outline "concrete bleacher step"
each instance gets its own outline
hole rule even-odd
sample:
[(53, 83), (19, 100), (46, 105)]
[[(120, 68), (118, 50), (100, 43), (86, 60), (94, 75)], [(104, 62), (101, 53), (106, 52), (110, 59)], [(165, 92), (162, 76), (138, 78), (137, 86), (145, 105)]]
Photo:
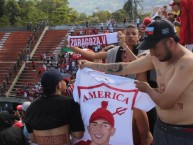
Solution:
[(5, 35), (1, 38), (6, 39), (10, 36), (9, 35)]
[[(57, 50), (59, 50), (61, 46), (62, 46), (64, 41), (63, 39), (67, 32), (68, 31), (60, 30), (48, 30), (42, 39), (35, 53), (32, 58), (35, 59), (40, 60), (40, 55), (45, 52), (47, 57), (48, 57), (52, 54)], [(38, 77), (38, 71), (33, 71), (32, 69), (31, 62), (30, 62), (27, 64), (28, 68), (26, 67), (23, 71), (15, 85), (11, 93), (13, 95), (16, 88), (20, 88), (24, 86), (25, 82), (29, 82), (29, 83), (34, 85), (41, 80)], [(36, 70), (38, 70), (39, 66), (42, 65), (42, 62), (39, 63), (35, 62)]]
[(39, 60), (40, 60), (40, 55), (45, 52), (47, 57), (47, 58), (51, 56), (57, 49), (58, 51), (58, 47), (60, 49), (63, 45), (64, 40), (63, 40), (67, 32), (66, 30), (48, 30), (41, 41), (41, 42), (33, 57), (34, 59)]

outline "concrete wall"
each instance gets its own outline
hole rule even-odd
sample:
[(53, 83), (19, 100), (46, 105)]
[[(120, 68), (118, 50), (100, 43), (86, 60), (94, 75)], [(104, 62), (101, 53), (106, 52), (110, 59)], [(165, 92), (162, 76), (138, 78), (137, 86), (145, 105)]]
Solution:
[(0, 31), (5, 32), (18, 31), (27, 31), (27, 27), (0, 27)]

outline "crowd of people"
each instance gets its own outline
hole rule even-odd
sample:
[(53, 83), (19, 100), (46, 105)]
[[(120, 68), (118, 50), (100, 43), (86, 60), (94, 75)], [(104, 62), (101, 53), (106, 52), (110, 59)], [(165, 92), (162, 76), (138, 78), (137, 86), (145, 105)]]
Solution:
[[(108, 145), (110, 137), (116, 133), (113, 115), (106, 109), (108, 105), (105, 101), (98, 105), (101, 107), (93, 112), (88, 121), (88, 131), (91, 136), (91, 140), (77, 142), (84, 136), (85, 129), (83, 119), (86, 114), (81, 114), (81, 105), (73, 99), (73, 84), (76, 79), (76, 73), (79, 68), (82, 69), (86, 67), (109, 74), (135, 79), (135, 87), (140, 91), (148, 94), (156, 105), (156, 107), (147, 112), (134, 108), (132, 117), (132, 125), (133, 141), (135, 145), (193, 145), (193, 119), (191, 111), (193, 109), (192, 104), (193, 99), (192, 96), (193, 79), (191, 75), (193, 70), (193, 59), (192, 48), (193, 42), (191, 22), (193, 17), (190, 13), (193, 13), (190, 9), (193, 4), (192, 0), (174, 0), (168, 5), (171, 6), (171, 11), (167, 11), (167, 6), (163, 6), (153, 17), (147, 17), (143, 19), (143, 23), (141, 27), (134, 24), (127, 25), (124, 30), (117, 33), (119, 43), (106, 46), (96, 51), (85, 51), (79, 46), (69, 47), (67, 39), (64, 44), (75, 52), (71, 54), (67, 52), (62, 54), (57, 59), (45, 60), (43, 56), (41, 61), (46, 61), (38, 73), (38, 77), (40, 77), (40, 82), (37, 84), (41, 86), (41, 96), (37, 97), (31, 102), (25, 102), (17, 107), (14, 115), (4, 111), (0, 112), (0, 144), (5, 145), (12, 141), (14, 145), (36, 144), (45, 145), (68, 145), (72, 144), (81, 145)], [(105, 135), (96, 131), (104, 129)]]

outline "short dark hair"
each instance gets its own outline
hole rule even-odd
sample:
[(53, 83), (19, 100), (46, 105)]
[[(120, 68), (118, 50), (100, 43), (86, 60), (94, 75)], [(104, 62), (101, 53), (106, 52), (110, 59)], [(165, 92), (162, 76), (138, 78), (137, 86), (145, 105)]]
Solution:
[(56, 85), (55, 87), (53, 86), (48, 87), (50, 88), (44, 87), (42, 87), (43, 93), (46, 97), (47, 96), (54, 94), (56, 91)]
[(128, 24), (125, 29), (129, 28), (133, 28), (138, 29), (136, 25), (134, 24)]

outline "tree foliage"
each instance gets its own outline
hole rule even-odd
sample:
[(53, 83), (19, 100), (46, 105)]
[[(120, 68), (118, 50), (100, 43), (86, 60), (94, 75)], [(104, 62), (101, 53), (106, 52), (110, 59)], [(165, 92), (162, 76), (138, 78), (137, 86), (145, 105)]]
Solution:
[(4, 13), (4, 6), (5, 0), (0, 0), (0, 17), (2, 17)]
[(124, 9), (120, 9), (112, 13), (112, 18), (117, 22), (123, 22), (124, 19), (128, 19), (127, 20), (129, 19), (129, 15), (127, 13)]
[(105, 22), (109, 19), (111, 15), (109, 11), (101, 11), (97, 12), (93, 13), (94, 14), (90, 17), (95, 17), (96, 20), (97, 18), (99, 22)]
[(47, 20), (54, 25), (69, 24), (84, 24), (86, 20), (90, 23), (103, 23), (110, 19), (114, 19), (117, 22), (122, 22), (124, 18), (129, 19), (128, 11), (130, 11), (129, 5), (128, 2), (124, 5), (123, 9), (118, 10), (112, 13), (108, 11), (98, 11), (89, 16), (84, 13), (79, 13), (75, 10), (69, 7), (69, 5), (68, 0), (0, 0), (0, 26), (18, 26), (25, 25), (29, 23), (33, 24), (41, 20)]
[(5, 13), (9, 20), (10, 25), (15, 26), (18, 21), (19, 21), (20, 17), (19, 17), (21, 10), (21, 9), (18, 3), (14, 0), (8, 0), (8, 1), (5, 7)]

